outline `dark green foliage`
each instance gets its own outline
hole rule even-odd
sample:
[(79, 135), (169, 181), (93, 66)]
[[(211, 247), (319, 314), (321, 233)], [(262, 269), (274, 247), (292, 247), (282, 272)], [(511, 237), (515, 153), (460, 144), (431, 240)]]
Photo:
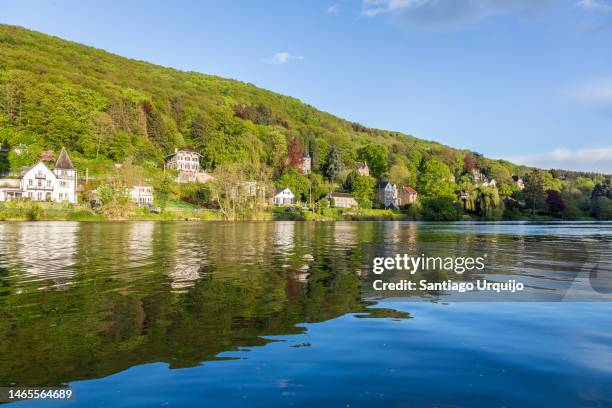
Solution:
[(421, 215), (423, 219), (430, 221), (455, 221), (459, 219), (462, 212), (461, 206), (452, 199), (445, 197), (441, 197), (437, 198), (428, 198), (423, 200)]
[(325, 174), (328, 180), (331, 181), (335, 180), (343, 168), (343, 164), (340, 152), (336, 146), (332, 146), (328, 154), (324, 167)]
[(564, 212), (565, 208), (565, 204), (563, 199), (561, 195), (558, 191), (554, 190), (547, 190), (546, 193), (547, 194), (546, 201), (546, 206), (548, 213), (552, 215), (559, 216)]
[(523, 192), (527, 206), (531, 211), (533, 215), (539, 210), (543, 209), (545, 205), (546, 194), (545, 189), (545, 181), (542, 170), (533, 169), (526, 179), (525, 188)]
[(612, 199), (602, 196), (593, 199), (593, 202), (591, 211), (591, 215), (596, 218), (600, 220), (612, 220)]

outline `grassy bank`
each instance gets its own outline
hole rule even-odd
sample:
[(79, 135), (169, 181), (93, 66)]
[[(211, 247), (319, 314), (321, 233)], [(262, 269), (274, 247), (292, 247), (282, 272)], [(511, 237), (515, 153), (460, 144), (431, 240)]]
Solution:
[[(0, 202), (0, 221), (140, 221), (219, 221), (224, 220), (223, 214), (218, 210), (203, 208), (182, 202), (177, 205), (171, 204), (159, 214), (153, 213), (144, 208), (130, 207), (119, 216), (108, 216), (101, 211), (92, 209), (86, 205), (62, 203), (44, 203), (25, 201), (14, 201), (10, 202)], [(275, 207), (251, 215), (243, 220), (248, 221), (344, 221), (405, 221), (416, 220), (415, 214), (409, 214), (401, 211), (386, 209), (352, 209), (326, 208), (318, 212), (313, 212), (293, 207)], [(563, 219), (546, 216), (537, 215), (508, 219), (503, 221), (558, 221)], [(460, 221), (482, 221), (465, 214)], [(583, 218), (579, 221), (590, 221), (594, 218)]]
[(153, 213), (143, 208), (132, 208), (124, 215), (120, 217), (108, 217), (84, 205), (75, 205), (63, 203), (40, 203), (24, 201), (20, 202), (10, 202), (0, 203), (0, 221), (84, 221), (149, 220), (153, 221), (202, 220), (222, 220), (222, 215), (217, 211), (191, 207), (170, 207), (158, 214)]

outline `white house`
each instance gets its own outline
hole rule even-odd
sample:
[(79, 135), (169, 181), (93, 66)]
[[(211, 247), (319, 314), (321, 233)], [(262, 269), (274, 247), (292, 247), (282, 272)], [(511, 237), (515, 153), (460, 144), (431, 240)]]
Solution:
[(398, 189), (396, 185), (392, 183), (386, 181), (384, 182), (380, 182), (376, 187), (376, 197), (379, 202), (385, 207), (398, 207), (399, 202), (398, 199)]
[(293, 205), (295, 196), (294, 195), (289, 188), (279, 188), (275, 190), (275, 194), (273, 198), (274, 205), (280, 206), (285, 205)]
[(134, 185), (130, 190), (130, 199), (134, 202), (140, 207), (147, 205), (153, 205), (153, 187), (148, 185)]
[(48, 201), (59, 202), (66, 201), (72, 203), (76, 203), (77, 177), (76, 171), (65, 149), (63, 147), (52, 171), (42, 162), (23, 170), (19, 184), (19, 188), (16, 190), (16, 184), (15, 179), (3, 179), (0, 188), (0, 200), (4, 201), (22, 197), (37, 201)]
[(185, 172), (196, 173), (200, 171), (200, 155), (197, 151), (190, 147), (186, 147), (179, 149), (175, 149), (174, 153), (166, 157), (166, 162), (165, 164), (166, 168), (174, 169)]
[(335, 192), (337, 193), (330, 193), (325, 197), (329, 200), (332, 207), (341, 208), (350, 208), (357, 207), (358, 203), (352, 195), (347, 193), (341, 193)]

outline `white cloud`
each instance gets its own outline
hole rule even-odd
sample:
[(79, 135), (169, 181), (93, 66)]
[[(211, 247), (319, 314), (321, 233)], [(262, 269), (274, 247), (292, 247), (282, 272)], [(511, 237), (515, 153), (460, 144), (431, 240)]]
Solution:
[(396, 23), (408, 26), (435, 27), (441, 28), (448, 27), (454, 27), (491, 17), (505, 15), (535, 15), (547, 8), (552, 0), (362, 0), (362, 15), (370, 17), (385, 15)]
[(337, 14), (339, 13), (341, 8), (339, 3), (337, 3), (330, 6), (326, 9), (327, 13), (332, 14)]
[(295, 55), (293, 55), (287, 52), (278, 52), (271, 57), (273, 58), (266, 59), (262, 61), (271, 64), (285, 64), (292, 60), (303, 60), (304, 58), (303, 56)]
[(609, 4), (602, 0), (580, 0), (576, 2), (576, 6), (585, 10), (590, 11), (612, 12), (612, 5)]
[(579, 101), (607, 115), (612, 115), (612, 78), (600, 78), (602, 79), (593, 80), (585, 83), (578, 87), (575, 93)]
[(543, 168), (547, 169), (554, 168), (579, 171), (588, 171), (612, 174), (612, 147), (606, 148), (583, 149), (571, 150), (562, 148), (558, 148), (546, 153), (513, 157), (508, 158), (508, 160), (521, 164)]

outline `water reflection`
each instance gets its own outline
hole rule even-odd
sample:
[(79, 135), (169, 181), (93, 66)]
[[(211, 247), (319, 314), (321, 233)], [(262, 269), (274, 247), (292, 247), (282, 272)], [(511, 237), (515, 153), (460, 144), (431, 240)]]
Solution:
[[(369, 315), (364, 287), (371, 280), (371, 258), (402, 253), (425, 253), (432, 256), (489, 254), (487, 276), (522, 276), (536, 293), (564, 293), (574, 284), (576, 293), (585, 290), (584, 282), (575, 279), (588, 256), (598, 252), (603, 269), (610, 270), (611, 227), (600, 224), (560, 225), (518, 225), (516, 230), (495, 224), (453, 225), (388, 222), (330, 223), (142, 223), (0, 223), (0, 386), (14, 382), (21, 385), (53, 385), (68, 381), (102, 377), (143, 363), (164, 361), (173, 368), (193, 366), (219, 358), (226, 352), (269, 343), (265, 336), (304, 333), (303, 323), (324, 321), (350, 313), (374, 317), (407, 317), (408, 313), (379, 309)], [(444, 293), (416, 293), (430, 299)], [(476, 279), (476, 274), (466, 274), (465, 279)]]

